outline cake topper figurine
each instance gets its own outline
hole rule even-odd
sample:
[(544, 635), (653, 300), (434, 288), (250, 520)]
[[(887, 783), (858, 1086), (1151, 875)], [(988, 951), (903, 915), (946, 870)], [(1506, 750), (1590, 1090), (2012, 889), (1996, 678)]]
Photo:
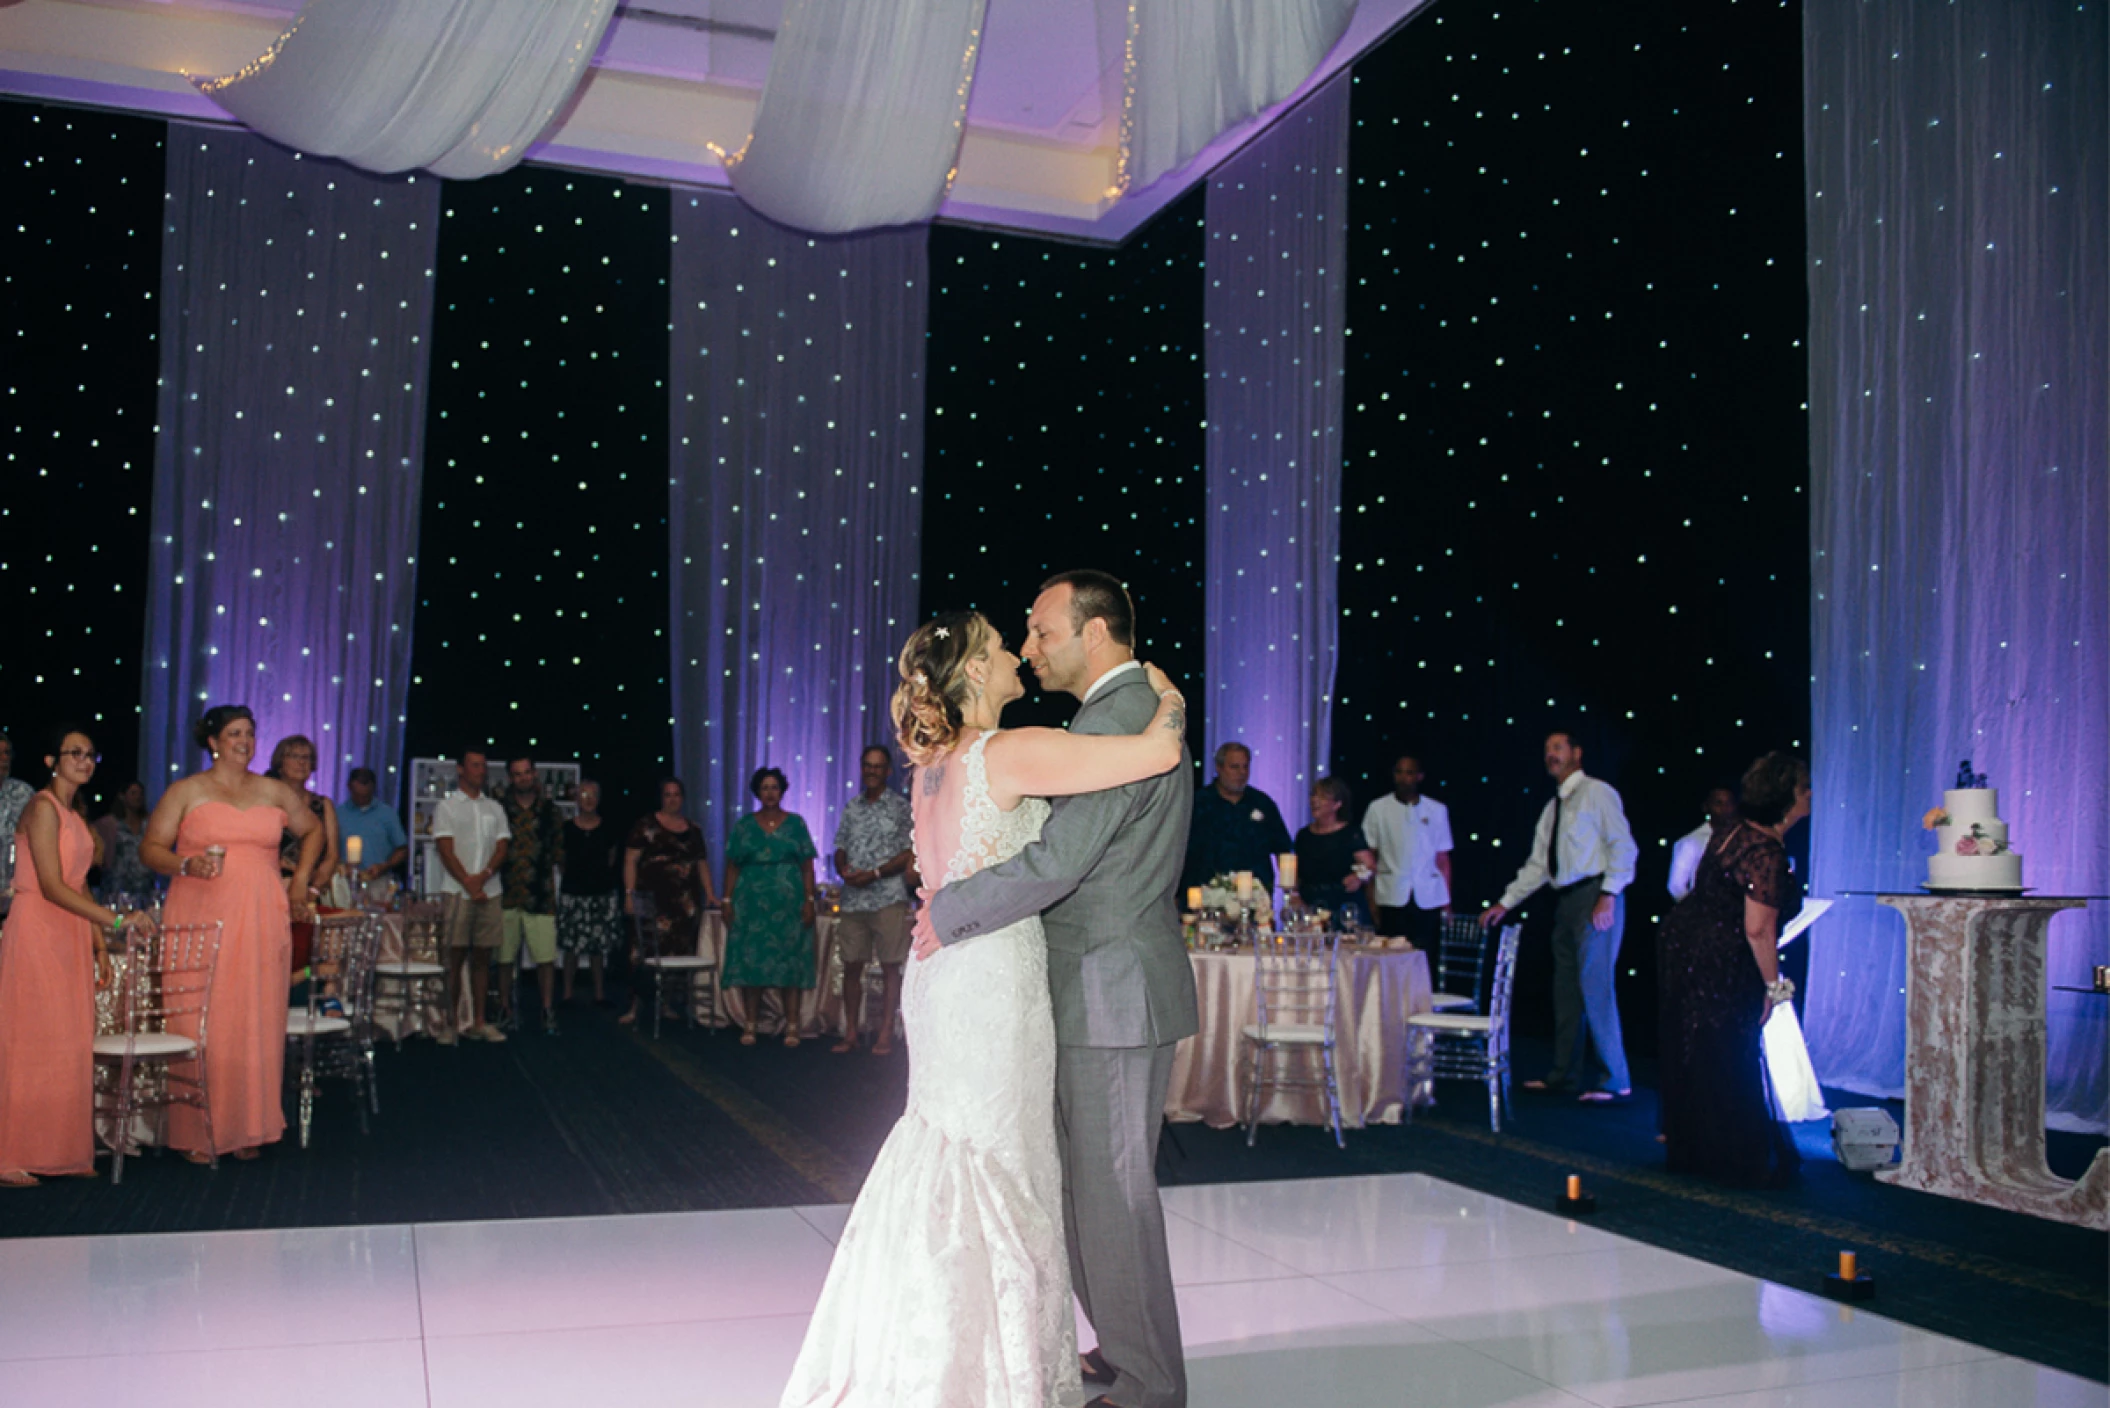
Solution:
[(1960, 762), (1957, 776), (1954, 786), (1959, 790), (1985, 789), (1987, 783), (1986, 773), (1973, 773), (1971, 769), (1971, 760), (1965, 759)]

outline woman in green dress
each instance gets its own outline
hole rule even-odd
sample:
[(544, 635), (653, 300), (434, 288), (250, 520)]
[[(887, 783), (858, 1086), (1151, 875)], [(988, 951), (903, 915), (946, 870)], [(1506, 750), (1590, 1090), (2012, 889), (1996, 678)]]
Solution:
[(754, 1045), (763, 988), (779, 988), (784, 1014), (784, 1045), (799, 1046), (801, 992), (816, 986), (815, 943), (811, 932), (816, 918), (815, 859), (817, 851), (802, 817), (781, 809), (787, 783), (784, 774), (771, 766), (755, 771), (749, 787), (760, 805), (734, 825), (726, 844), (725, 909), (728, 933), (723, 979), (725, 986), (744, 989), (742, 1045)]

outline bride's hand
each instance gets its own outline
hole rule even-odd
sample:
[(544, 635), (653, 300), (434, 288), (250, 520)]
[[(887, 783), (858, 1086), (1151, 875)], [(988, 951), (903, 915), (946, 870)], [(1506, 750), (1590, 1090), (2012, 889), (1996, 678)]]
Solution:
[(1153, 691), (1161, 695), (1168, 689), (1177, 691), (1177, 687), (1169, 677), (1153, 663), (1145, 662), (1143, 667), (1149, 684)]

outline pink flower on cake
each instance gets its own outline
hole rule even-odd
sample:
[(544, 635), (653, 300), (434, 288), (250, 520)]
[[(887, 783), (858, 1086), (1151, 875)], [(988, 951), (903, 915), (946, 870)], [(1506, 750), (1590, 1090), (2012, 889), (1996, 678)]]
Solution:
[(1976, 856), (1979, 852), (1979, 845), (1974, 836), (1965, 836), (1956, 843), (1955, 854), (1966, 856)]

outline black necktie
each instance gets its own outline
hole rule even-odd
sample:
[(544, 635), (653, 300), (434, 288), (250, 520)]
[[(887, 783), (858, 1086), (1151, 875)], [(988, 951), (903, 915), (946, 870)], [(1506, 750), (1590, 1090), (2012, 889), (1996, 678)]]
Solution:
[(1558, 864), (1558, 835), (1561, 817), (1561, 794), (1557, 791), (1553, 803), (1553, 816), (1548, 838), (1544, 863), (1549, 883), (1557, 884)]

